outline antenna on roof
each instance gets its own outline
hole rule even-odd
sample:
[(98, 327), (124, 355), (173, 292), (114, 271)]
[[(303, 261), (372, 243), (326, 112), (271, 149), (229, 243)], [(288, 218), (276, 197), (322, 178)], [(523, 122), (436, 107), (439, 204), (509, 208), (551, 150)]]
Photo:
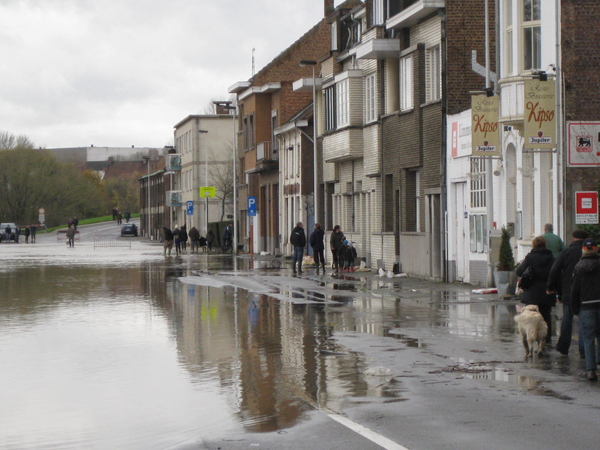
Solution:
[(254, 55), (255, 51), (255, 48), (252, 48), (252, 77), (254, 77), (255, 73), (255, 59)]

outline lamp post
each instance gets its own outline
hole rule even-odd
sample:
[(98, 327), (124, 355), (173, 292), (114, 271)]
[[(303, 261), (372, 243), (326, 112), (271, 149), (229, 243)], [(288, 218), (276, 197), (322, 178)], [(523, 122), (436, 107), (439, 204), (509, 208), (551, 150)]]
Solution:
[(147, 199), (146, 207), (147, 225), (146, 231), (148, 239), (150, 239), (150, 222), (151, 224), (150, 215), (150, 155), (146, 156), (143, 156), (143, 160), (146, 162), (147, 168), (147, 179), (146, 183)]
[[(200, 137), (198, 140), (198, 196), (199, 200), (198, 201), (198, 205), (200, 205), (200, 144)], [(205, 155), (205, 187), (208, 187), (208, 148), (206, 148)], [(205, 197), (205, 234), (208, 230), (208, 197)], [(208, 133), (208, 131), (200, 129), (198, 131), (199, 135)], [(200, 223), (197, 224), (200, 226)]]
[(312, 67), (312, 84), (313, 106), (313, 161), (314, 171), (313, 175), (314, 179), (313, 183), (314, 195), (314, 224), (318, 223), (318, 180), (317, 135), (317, 116), (316, 93), (316, 88), (315, 67), (318, 63), (313, 60), (302, 60), (298, 63), (301, 67), (310, 66)]

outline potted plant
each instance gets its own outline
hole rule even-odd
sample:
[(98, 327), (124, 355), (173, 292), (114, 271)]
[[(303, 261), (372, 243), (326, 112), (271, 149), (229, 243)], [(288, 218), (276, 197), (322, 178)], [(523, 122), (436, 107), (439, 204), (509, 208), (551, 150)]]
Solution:
[(496, 287), (500, 296), (515, 295), (517, 280), (515, 268), (515, 261), (510, 241), (510, 232), (503, 226), (501, 233), (501, 238), (498, 261), (494, 275), (494, 279)]

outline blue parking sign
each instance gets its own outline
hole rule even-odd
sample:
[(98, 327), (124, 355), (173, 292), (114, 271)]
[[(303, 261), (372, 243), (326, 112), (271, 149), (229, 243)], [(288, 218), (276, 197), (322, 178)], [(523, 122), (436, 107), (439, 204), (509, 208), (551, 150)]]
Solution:
[(186, 204), (187, 211), (187, 215), (193, 215), (194, 211), (193, 201), (187, 201)]
[(248, 216), (256, 216), (257, 214), (257, 198), (253, 196), (249, 196), (247, 200), (247, 206)]

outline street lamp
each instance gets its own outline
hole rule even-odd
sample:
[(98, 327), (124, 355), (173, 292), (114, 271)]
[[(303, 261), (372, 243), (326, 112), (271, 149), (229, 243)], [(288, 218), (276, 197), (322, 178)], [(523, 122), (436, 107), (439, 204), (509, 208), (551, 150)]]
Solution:
[[(205, 187), (208, 187), (208, 146), (205, 152)], [(208, 213), (209, 209), (208, 202), (208, 198), (209, 197), (205, 196), (205, 234), (208, 230)], [(198, 183), (199, 185), (200, 173), (200, 139), (198, 139), (198, 153), (199, 151), (198, 160)], [(209, 132), (206, 130), (199, 129), (198, 132), (200, 134), (205, 134)], [(200, 190), (198, 185), (198, 196), (199, 198), (198, 205), (200, 205)]]
[(146, 209), (147, 223), (146, 234), (147, 232), (148, 239), (150, 239), (150, 221), (151, 223), (150, 216), (150, 155), (141, 157), (146, 162), (147, 168), (147, 179), (146, 183), (147, 199)]
[(318, 178), (317, 139), (317, 116), (316, 93), (316, 89), (315, 66), (317, 65), (317, 61), (311, 60), (302, 60), (298, 63), (301, 67), (310, 66), (312, 67), (312, 83), (313, 105), (313, 151), (314, 179), (313, 183), (314, 195), (314, 224), (319, 223), (318, 218)]
[(213, 103), (226, 110), (233, 110), (232, 119), (233, 130), (232, 153), (233, 177), (233, 204), (234, 226), (234, 240), (233, 244), (234, 248), (234, 254), (237, 254), (238, 250), (237, 246), (238, 240), (238, 232), (237, 209), (237, 166), (236, 162), (237, 158), (237, 137), (235, 129), (235, 121), (236, 117), (235, 112), (237, 108), (231, 101), (218, 101)]

